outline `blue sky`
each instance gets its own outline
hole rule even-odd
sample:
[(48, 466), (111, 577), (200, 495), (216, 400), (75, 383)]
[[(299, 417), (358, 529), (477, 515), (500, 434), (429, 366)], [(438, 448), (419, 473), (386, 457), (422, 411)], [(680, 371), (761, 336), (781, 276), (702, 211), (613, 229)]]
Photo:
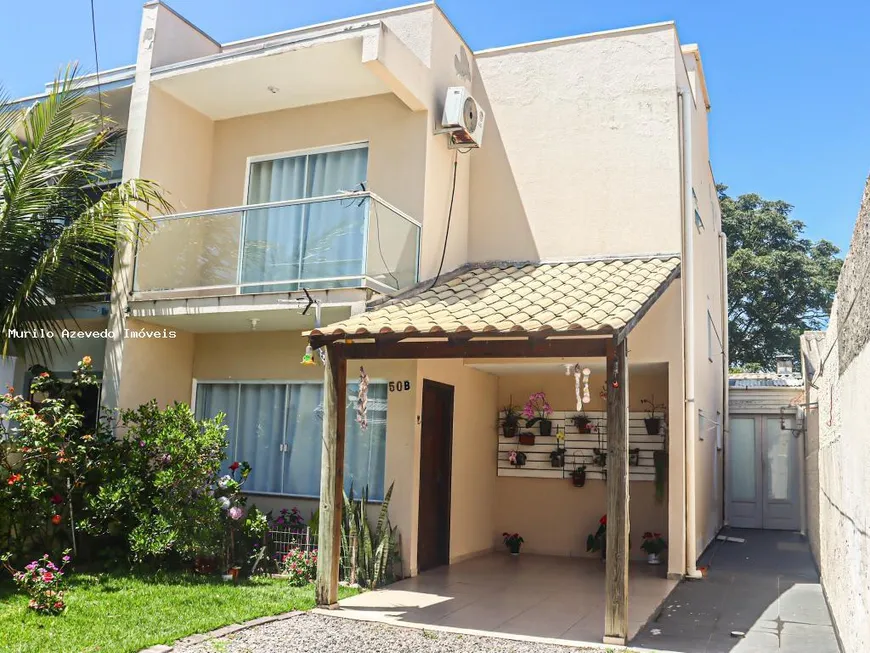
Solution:
[[(728, 185), (732, 194), (756, 192), (768, 198), (786, 200), (795, 206), (794, 216), (806, 222), (809, 238), (828, 238), (846, 250), (870, 164), (870, 86), (866, 81), (870, 64), (870, 4), (864, 0), (834, 0), (824, 3), (777, 0), (733, 1), (727, 3), (638, 0), (611, 2), (579, 0), (441, 0), (440, 4), (473, 49), (477, 49), (650, 22), (675, 19), (682, 43), (699, 42), (710, 90), (712, 163), (717, 180)], [(64, 62), (79, 60), (88, 71), (94, 68), (88, 0), (51, 0), (41, 3), (7, 2), (0, 30), (0, 80), (12, 97), (38, 92)], [(219, 41), (228, 41), (405, 4), (399, 0), (320, 0), (171, 0), (168, 4)], [(95, 0), (100, 63), (102, 70), (134, 62), (141, 6), (137, 0)]]

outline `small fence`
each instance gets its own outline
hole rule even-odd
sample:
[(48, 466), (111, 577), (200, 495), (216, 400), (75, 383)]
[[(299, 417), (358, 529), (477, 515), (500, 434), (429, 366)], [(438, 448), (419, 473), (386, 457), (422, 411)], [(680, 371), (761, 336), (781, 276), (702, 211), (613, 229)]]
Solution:
[[(294, 550), (301, 550), (306, 552), (317, 551), (317, 544), (318, 534), (306, 526), (293, 526), (287, 527), (273, 526), (267, 531), (265, 544), (271, 561), (274, 566), (279, 567), (285, 556)], [(350, 564), (351, 552), (348, 548), (352, 549), (356, 547), (356, 537), (352, 537), (348, 547), (342, 541), (340, 553), (339, 577), (341, 581), (355, 582), (354, 574)]]

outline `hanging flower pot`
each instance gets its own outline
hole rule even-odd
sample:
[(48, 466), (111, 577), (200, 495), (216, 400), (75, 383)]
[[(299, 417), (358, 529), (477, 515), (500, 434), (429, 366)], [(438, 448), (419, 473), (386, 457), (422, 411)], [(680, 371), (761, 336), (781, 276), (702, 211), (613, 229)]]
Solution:
[(552, 421), (545, 419), (541, 419), (539, 423), (540, 436), (550, 436), (552, 433)]
[(571, 474), (572, 482), (574, 487), (584, 487), (586, 480), (586, 471), (585, 466), (579, 466), (573, 470)]
[(508, 457), (509, 462), (512, 466), (519, 467), (524, 466), (527, 460), (527, 457), (525, 453), (516, 451), (510, 451)]
[(525, 445), (535, 445), (535, 434), (530, 432), (523, 432), (519, 434), (519, 443)]
[(560, 468), (564, 467), (565, 463), (565, 449), (558, 448), (550, 452), (550, 458), (551, 466), (555, 468)]
[(504, 437), (511, 438), (516, 437), (518, 433), (519, 429), (519, 424), (515, 423), (510, 424), (506, 422), (503, 425), (503, 433)]
[(648, 435), (659, 435), (661, 430), (661, 418), (655, 417), (648, 417), (644, 419), (645, 426)]
[(577, 429), (581, 433), (587, 433), (591, 431), (591, 425), (592, 427), (591, 419), (587, 416), (577, 414), (572, 419), (573, 423)]

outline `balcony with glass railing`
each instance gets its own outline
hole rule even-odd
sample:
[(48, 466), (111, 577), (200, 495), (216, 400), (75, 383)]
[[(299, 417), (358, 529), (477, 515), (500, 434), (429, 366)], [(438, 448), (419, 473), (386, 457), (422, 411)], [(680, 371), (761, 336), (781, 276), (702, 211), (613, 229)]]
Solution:
[(288, 200), (156, 217), (151, 228), (141, 234), (137, 244), (133, 284), (134, 299), (153, 299), (220, 296), (259, 293), (346, 288), (369, 288), (385, 294), (392, 294), (417, 282), (421, 228), (419, 223), (372, 192), (358, 191), (319, 197)]

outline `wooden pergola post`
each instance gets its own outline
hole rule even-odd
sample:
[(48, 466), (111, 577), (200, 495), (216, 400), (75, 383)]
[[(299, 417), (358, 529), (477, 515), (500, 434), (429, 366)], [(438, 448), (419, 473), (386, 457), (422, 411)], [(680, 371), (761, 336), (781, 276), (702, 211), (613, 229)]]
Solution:
[(324, 373), (323, 424), (317, 569), (316, 584), (316, 602), (319, 606), (336, 607), (338, 599), (338, 589), (343, 499), (343, 477), (345, 440), (346, 386), (346, 359), (340, 349), (334, 345), (326, 345), (327, 356)]
[(605, 644), (626, 645), (628, 636), (629, 476), (628, 456), (629, 438), (628, 384), (627, 363), (627, 343), (624, 339), (608, 341), (606, 358), (607, 380), (607, 502), (605, 614)]

